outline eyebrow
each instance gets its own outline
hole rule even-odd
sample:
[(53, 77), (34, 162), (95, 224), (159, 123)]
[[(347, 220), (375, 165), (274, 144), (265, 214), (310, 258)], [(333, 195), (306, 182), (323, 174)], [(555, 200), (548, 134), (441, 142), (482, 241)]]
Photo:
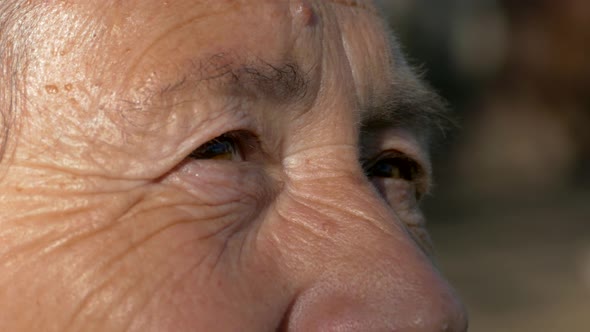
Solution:
[[(222, 52), (195, 62), (191, 62), (186, 74), (174, 84), (167, 85), (159, 91), (160, 96), (178, 90), (205, 85), (209, 88), (226, 91), (232, 94), (253, 95), (280, 103), (288, 103), (305, 97), (311, 84), (309, 75), (295, 62), (285, 62), (274, 64), (258, 58), (248, 61), (239, 61)], [(448, 114), (446, 104), (441, 97), (418, 78), (411, 69), (405, 69), (406, 64), (396, 65), (398, 81), (392, 83), (387, 95), (382, 101), (364, 108), (359, 104), (361, 119), (361, 131), (365, 132), (381, 128), (398, 127), (408, 129), (424, 139), (427, 146), (436, 134), (443, 134), (454, 125)]]
[(160, 96), (180, 89), (199, 87), (203, 85), (209, 88), (229, 91), (233, 93), (262, 96), (277, 102), (285, 103), (304, 97), (307, 93), (310, 82), (309, 75), (301, 69), (297, 62), (283, 62), (279, 64), (274, 64), (258, 58), (244, 62), (238, 62), (231, 56), (223, 53), (219, 53), (205, 59), (190, 63), (190, 67), (186, 72), (188, 73), (175, 83), (166, 86), (159, 92)]
[(437, 136), (443, 136), (456, 125), (449, 113), (447, 103), (431, 88), (423, 82), (411, 71), (408, 71), (401, 76), (399, 81), (392, 83), (387, 96), (383, 102), (370, 106), (361, 112), (361, 131), (368, 131), (381, 128), (394, 127), (408, 129), (423, 139), (426, 145), (430, 145)]

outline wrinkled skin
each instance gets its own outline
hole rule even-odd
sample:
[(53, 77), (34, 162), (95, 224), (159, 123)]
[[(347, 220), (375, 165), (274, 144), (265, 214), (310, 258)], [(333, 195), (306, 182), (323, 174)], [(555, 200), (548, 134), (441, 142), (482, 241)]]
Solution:
[[(0, 170), (0, 331), (411, 331), (465, 331), (465, 315), (449, 287), (434, 267), (416, 196), (427, 190), (430, 171), (423, 131), (403, 126), (404, 120), (360, 130), (368, 111), (383, 108), (394, 89), (420, 89), (396, 50), (370, 2), (293, 0), (55, 1), (30, 1), (21, 8), (25, 29), (26, 57), (21, 63), (22, 79), (14, 92), (22, 96)], [(415, 179), (366, 175), (359, 160), (372, 158), (392, 149), (412, 160), (421, 171)], [(235, 151), (217, 158), (193, 153), (216, 137), (231, 132)]]

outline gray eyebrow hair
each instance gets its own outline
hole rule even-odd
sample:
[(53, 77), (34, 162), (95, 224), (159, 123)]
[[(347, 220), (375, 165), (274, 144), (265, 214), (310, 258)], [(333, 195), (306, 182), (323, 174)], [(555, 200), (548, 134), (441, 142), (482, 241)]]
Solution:
[(400, 77), (399, 81), (392, 83), (389, 94), (381, 104), (374, 105), (361, 112), (361, 131), (366, 132), (378, 128), (395, 127), (408, 129), (419, 136), (427, 146), (433, 145), (439, 137), (445, 137), (449, 132), (458, 126), (450, 114), (447, 102), (441, 97), (429, 86), (414, 75), (411, 70), (406, 70)]
[(224, 53), (219, 53), (203, 60), (191, 62), (186, 75), (174, 84), (168, 85), (159, 91), (160, 96), (176, 90), (204, 85), (216, 89), (225, 89), (244, 94), (255, 95), (261, 95), (279, 102), (286, 102), (305, 97), (310, 81), (308, 73), (304, 72), (296, 62), (285, 62), (274, 64), (258, 58), (244, 62), (234, 61), (233, 57)]
[[(395, 33), (390, 26), (383, 21), (383, 26), (389, 38), (389, 51), (393, 59), (392, 63), (395, 74), (396, 80), (391, 83), (387, 95), (382, 97), (379, 103), (372, 105), (361, 113), (361, 132), (366, 132), (376, 128), (391, 127), (399, 127), (409, 129), (421, 138), (426, 147), (430, 147), (445, 138), (448, 133), (458, 128), (458, 124), (451, 114), (447, 101), (443, 98), (428, 84), (423, 79), (423, 70), (416, 69), (408, 62)], [(375, 1), (378, 10), (382, 9), (385, 1)]]
[[(191, 63), (186, 75), (180, 80), (161, 89), (160, 96), (181, 89), (198, 87), (204, 85), (215, 90), (226, 90), (232, 93), (260, 96), (270, 98), (278, 103), (288, 103), (305, 97), (311, 84), (309, 76), (296, 62), (285, 62), (274, 64), (258, 58), (247, 61), (238, 61), (233, 56), (223, 53), (219, 53)], [(396, 68), (398, 81), (392, 83), (389, 93), (382, 103), (361, 110), (361, 132), (387, 127), (402, 127), (410, 130), (424, 139), (428, 146), (436, 134), (445, 134), (449, 128), (454, 128), (453, 122), (448, 115), (446, 104), (433, 90), (419, 79), (403, 59), (403, 55), (399, 54)]]

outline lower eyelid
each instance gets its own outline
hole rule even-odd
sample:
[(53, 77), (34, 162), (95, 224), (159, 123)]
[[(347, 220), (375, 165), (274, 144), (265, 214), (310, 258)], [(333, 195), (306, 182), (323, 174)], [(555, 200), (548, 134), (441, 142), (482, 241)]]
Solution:
[(382, 196), (393, 209), (416, 210), (419, 208), (418, 204), (419, 200), (416, 196), (416, 189), (414, 184), (405, 180), (397, 179), (380, 178), (380, 179), (372, 179), (373, 184)]
[(222, 202), (241, 201), (250, 198), (257, 200), (261, 196), (268, 192), (268, 188), (264, 187), (269, 183), (266, 175), (259, 165), (255, 165), (247, 162), (239, 162), (223, 160), (186, 160), (167, 176), (164, 181), (179, 187), (183, 191), (193, 194), (211, 202), (211, 204), (217, 204)]
[(229, 186), (244, 178), (239, 167), (236, 167), (235, 162), (230, 160), (216, 159), (204, 159), (200, 160), (187, 160), (180, 165), (178, 169), (178, 175), (182, 176), (189, 183), (202, 185), (216, 185)]

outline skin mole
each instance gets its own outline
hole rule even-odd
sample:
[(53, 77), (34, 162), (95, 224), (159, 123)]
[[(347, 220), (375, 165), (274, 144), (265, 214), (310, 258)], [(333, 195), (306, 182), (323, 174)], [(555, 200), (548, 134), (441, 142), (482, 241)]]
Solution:
[(299, 0), (297, 1), (293, 1), (292, 7), (295, 8), (293, 16), (294, 16), (296, 20), (303, 22), (303, 26), (314, 26), (319, 22), (319, 18), (313, 7), (311, 5), (308, 0)]

